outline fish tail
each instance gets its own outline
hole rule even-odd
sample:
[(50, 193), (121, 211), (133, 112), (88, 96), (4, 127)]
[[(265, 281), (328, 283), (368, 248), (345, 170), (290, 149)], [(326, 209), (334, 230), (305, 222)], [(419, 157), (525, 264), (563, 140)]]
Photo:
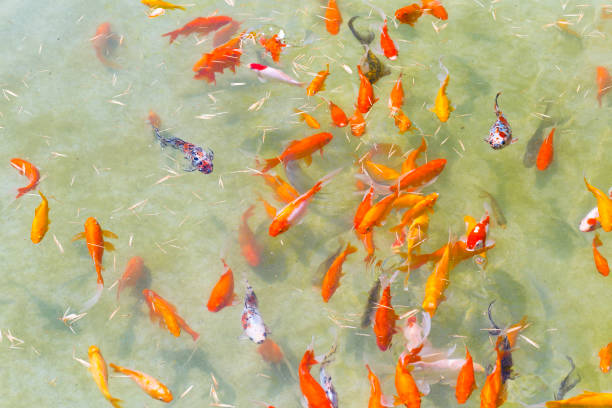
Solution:
[(362, 35), (356, 31), (353, 25), (354, 20), (355, 20), (360, 16), (354, 16), (349, 20), (348, 24), (349, 28), (353, 35), (362, 45), (367, 46), (374, 40), (375, 36), (373, 32), (368, 32), (368, 33), (367, 37)]
[(501, 91), (496, 94), (494, 107), (495, 111), (495, 112), (498, 116), (500, 112), (498, 102), (498, 98), (501, 93), (502, 93)]
[(357, 252), (357, 247), (353, 246), (350, 242), (349, 244), (348, 242), (346, 250), (347, 255), (350, 254)]
[(161, 35), (164, 36), (169, 36), (170, 38), (170, 42), (168, 43), (172, 44), (175, 39), (176, 41), (176, 39), (180, 33), (180, 30), (176, 30)]
[(247, 209), (244, 213), (242, 218), (244, 222), (245, 221), (248, 220), (254, 213), (255, 204), (252, 204), (251, 206), (247, 208)]
[(593, 247), (595, 248), (597, 247), (602, 246), (602, 242), (599, 236), (600, 235), (596, 233), (594, 238), (593, 239)]
[(122, 408), (121, 404), (122, 402), (123, 401), (118, 398), (116, 398), (109, 395), (108, 400), (113, 406), (115, 408)]
[(272, 168), (276, 166), (281, 162), (280, 158), (276, 157), (275, 158), (269, 159), (265, 159), (266, 164), (262, 170), (261, 171), (265, 173), (266, 172)]
[(25, 194), (30, 189), (27, 187), (20, 187), (22, 188), (18, 188), (18, 195), (17, 193), (16, 198), (18, 198)]

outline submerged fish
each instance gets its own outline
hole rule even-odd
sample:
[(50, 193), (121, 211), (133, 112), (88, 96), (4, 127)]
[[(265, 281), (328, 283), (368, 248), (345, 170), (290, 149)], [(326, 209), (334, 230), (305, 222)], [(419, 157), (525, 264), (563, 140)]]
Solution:
[(578, 374), (576, 374), (573, 379), (572, 376), (575, 371), (575, 365), (572, 359), (568, 356), (566, 356), (571, 366), (571, 368), (569, 372), (560, 383), (558, 390), (554, 395), (554, 400), (562, 400), (567, 392), (571, 391), (581, 380), (581, 376)]
[(479, 188), (480, 192), (479, 197), (487, 199), (488, 203), (485, 202), (485, 208), (487, 212), (492, 212), (495, 220), (498, 226), (505, 229), (507, 225), (507, 221), (503, 213), (499, 204), (493, 195), (481, 188)]
[(153, 125), (153, 130), (162, 147), (169, 145), (178, 150), (182, 151), (185, 157), (189, 162), (190, 167), (183, 169), (186, 171), (193, 171), (197, 170), (205, 174), (210, 174), (213, 170), (213, 166), (214, 152), (210, 149), (204, 150), (200, 147), (176, 137), (171, 137), (167, 138), (162, 136), (159, 129)]
[(39, 170), (33, 165), (29, 162), (25, 160), (18, 158), (14, 158), (10, 160), (11, 166), (18, 170), (21, 175), (24, 175), (28, 178), (30, 182), (27, 186), (19, 188), (16, 198), (19, 198), (27, 192), (35, 188), (40, 180)]
[(246, 290), (244, 306), (241, 318), (242, 326), (244, 331), (244, 335), (257, 344), (263, 343), (266, 339), (269, 332), (258, 309), (258, 301), (254, 291), (247, 280), (245, 279)]
[(365, 76), (370, 82), (372, 84), (376, 83), (380, 78), (391, 73), (390, 69), (380, 61), (372, 51), (369, 46), (375, 38), (375, 34), (369, 31), (367, 35), (360, 34), (354, 27), (354, 21), (360, 16), (354, 16), (349, 20), (348, 25), (350, 30), (355, 37), (365, 48), (366, 52), (360, 63), (360, 65)]
[(512, 137), (512, 131), (508, 122), (499, 108), (498, 103), (498, 98), (501, 92), (496, 93), (494, 108), (497, 117), (496, 121), (490, 129), (488, 138), (483, 140), (486, 142), (495, 150), (501, 149), (511, 144), (515, 143), (518, 139)]

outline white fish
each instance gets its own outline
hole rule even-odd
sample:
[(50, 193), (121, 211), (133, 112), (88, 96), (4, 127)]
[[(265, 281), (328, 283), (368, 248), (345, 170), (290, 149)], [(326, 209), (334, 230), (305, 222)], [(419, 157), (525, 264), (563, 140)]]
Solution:
[(258, 301), (253, 289), (245, 279), (246, 289), (244, 307), (241, 319), (244, 335), (257, 344), (261, 344), (266, 338), (269, 331), (260, 314), (258, 308)]
[[(599, 216), (599, 212), (597, 207), (592, 208), (581, 221), (579, 227), (580, 231), (585, 232), (590, 232), (595, 230), (601, 227), (601, 224), (596, 220)], [(612, 199), (612, 187), (608, 190), (608, 194)]]
[(298, 81), (281, 71), (277, 69), (264, 65), (255, 63), (251, 63), (250, 66), (251, 69), (256, 72), (259, 78), (267, 78), (272, 79), (283, 82), (302, 87), (304, 84)]

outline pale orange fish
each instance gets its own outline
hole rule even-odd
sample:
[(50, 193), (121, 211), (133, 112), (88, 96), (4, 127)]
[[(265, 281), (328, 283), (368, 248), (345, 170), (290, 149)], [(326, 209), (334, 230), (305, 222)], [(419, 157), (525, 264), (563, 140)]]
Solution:
[(106, 363), (98, 347), (94, 345), (91, 345), (88, 350), (89, 363), (90, 365), (89, 369), (96, 384), (106, 399), (116, 408), (121, 408), (121, 400), (111, 396), (108, 387), (108, 375)]
[(318, 72), (316, 76), (311, 82), (307, 88), (307, 96), (313, 96), (318, 92), (325, 89), (325, 81), (328, 75), (330, 74), (329, 69), (329, 64), (326, 65), (326, 70)]
[(117, 235), (110, 231), (102, 230), (99, 224), (95, 218), (89, 217), (84, 224), (85, 231), (75, 235), (72, 240), (86, 239), (87, 248), (94, 263), (94, 265), (97, 275), (97, 284), (102, 287), (104, 283), (100, 270), (104, 269), (102, 265), (102, 258), (105, 249), (109, 251), (114, 251), (114, 246), (109, 242), (104, 240), (104, 237), (111, 238), (118, 238)]
[(427, 144), (424, 137), (422, 137), (421, 145), (417, 148), (412, 150), (408, 155), (406, 159), (402, 164), (402, 168), (401, 170), (402, 174), (404, 174), (415, 169), (417, 166), (416, 161), (420, 155), (420, 154), (424, 153), (427, 149)]
[(158, 318), (161, 327), (165, 326), (175, 337), (179, 337), (182, 328), (193, 337), (194, 342), (199, 338), (199, 334), (193, 330), (189, 326), (178, 314), (176, 310), (176, 307), (164, 299), (155, 292), (146, 288), (143, 292), (146, 302), (149, 307), (150, 317), (152, 321)]
[(314, 129), (318, 129), (320, 128), (320, 124), (319, 123), (314, 117), (307, 113), (303, 111), (297, 109), (293, 110), (300, 116), (300, 120), (305, 122), (309, 127)]
[(165, 385), (155, 378), (142, 372), (126, 368), (110, 363), (109, 365), (116, 371), (128, 376), (135, 382), (138, 384), (143, 391), (153, 398), (167, 403), (173, 401), (173, 396), (170, 390)]

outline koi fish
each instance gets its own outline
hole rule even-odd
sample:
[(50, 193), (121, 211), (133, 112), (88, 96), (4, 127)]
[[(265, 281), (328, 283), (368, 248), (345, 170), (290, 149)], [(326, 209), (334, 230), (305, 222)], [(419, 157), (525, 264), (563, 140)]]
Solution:
[(378, 99), (374, 97), (373, 89), (372, 85), (368, 79), (363, 73), (360, 65), (358, 65), (357, 68), (360, 80), (360, 84), (357, 103), (357, 107), (361, 113), (366, 113), (370, 110), (372, 106)]
[(117, 302), (119, 299), (120, 293), (125, 287), (130, 286), (134, 286), (146, 275), (144, 261), (140, 256), (134, 256), (129, 260), (124, 272), (120, 279), (118, 280), (117, 291)]
[(583, 394), (564, 400), (546, 402), (546, 408), (579, 408), (602, 407), (607, 407), (612, 406), (612, 393), (597, 393), (589, 391), (583, 391)]
[(432, 317), (433, 317), (440, 303), (445, 300), (444, 293), (450, 282), (449, 278), (450, 266), (450, 256), (451, 242), (449, 241), (445, 247), (443, 254), (439, 261), (436, 263), (432, 272), (426, 281), (425, 292), (425, 296), (422, 307)]
[(263, 320), (258, 308), (258, 301), (254, 291), (247, 280), (245, 278), (246, 291), (243, 311), (241, 317), (241, 321), (244, 334), (247, 337), (256, 344), (262, 344), (266, 339), (269, 331)]
[(213, 37), (212, 43), (213, 47), (217, 48), (221, 45), (227, 43), (238, 30), (239, 30), (241, 23), (232, 19), (231, 21), (216, 31)]
[(303, 111), (296, 109), (293, 110), (300, 116), (300, 120), (305, 122), (309, 127), (315, 129), (319, 129), (320, 125), (318, 121), (313, 117), (307, 113)]
[(607, 373), (610, 371), (610, 367), (612, 359), (612, 343), (610, 343), (604, 347), (599, 351), (598, 355), (600, 358), (600, 368), (603, 373)]
[(519, 323), (512, 325), (503, 331), (494, 323), (492, 316), (492, 307), (495, 301), (492, 301), (489, 305), (487, 314), (490, 322), (494, 329), (488, 329), (490, 335), (498, 336), (496, 343), (496, 350), (499, 356), (501, 356), (501, 371), (502, 383), (505, 384), (508, 379), (514, 379), (512, 368), (513, 364), (512, 351), (515, 345), (517, 337), (522, 330), (527, 327), (526, 316), (523, 317)]
[(266, 164), (261, 171), (264, 173), (281, 163), (285, 166), (291, 161), (298, 160), (303, 158), (308, 166), (312, 161), (312, 154), (318, 150), (320, 150), (321, 155), (323, 155), (323, 147), (327, 145), (333, 139), (333, 135), (328, 132), (322, 132), (299, 140), (292, 141), (282, 153), (278, 156), (270, 159), (266, 159)]
[(97, 282), (98, 286), (103, 286), (104, 282), (100, 271), (103, 270), (102, 261), (103, 254), (105, 249), (109, 251), (114, 251), (115, 249), (111, 243), (104, 240), (104, 237), (118, 239), (117, 235), (110, 231), (102, 230), (99, 224), (95, 218), (89, 216), (84, 225), (84, 232), (75, 235), (71, 240), (74, 241), (81, 239), (85, 239), (89, 253), (94, 263), (94, 265), (97, 275)]
[(400, 110), (403, 104), (404, 94), (402, 83), (402, 74), (401, 72), (391, 91), (388, 103), (388, 106), (392, 114), (397, 111)]
[(395, 387), (398, 395), (395, 398), (395, 405), (403, 404), (408, 408), (420, 408), (421, 402), (421, 398), (419, 390), (414, 379), (411, 374), (412, 367), (405, 365), (403, 356), (400, 356), (396, 365), (395, 380)]
[(349, 119), (349, 123), (352, 135), (356, 137), (361, 137), (365, 133), (366, 123), (364, 117), (357, 107), (353, 116)]
[(395, 124), (398, 129), (400, 134), (402, 134), (411, 129), (412, 123), (410, 120), (401, 109), (397, 110), (393, 113), (393, 117), (395, 121)]
[(494, 107), (497, 118), (496, 121), (490, 129), (488, 138), (483, 140), (486, 142), (495, 150), (501, 149), (511, 144), (515, 143), (518, 139), (512, 137), (512, 131), (508, 122), (499, 108), (498, 103), (498, 98), (501, 93), (500, 91), (496, 95)]
[(585, 176), (584, 181), (588, 190), (594, 195), (597, 201), (598, 217), (595, 219), (600, 222), (603, 230), (606, 232), (612, 231), (612, 200), (609, 196), (605, 194), (600, 190), (588, 183)]
[(319, 71), (315, 77), (311, 82), (307, 88), (307, 96), (312, 96), (316, 94), (316, 93), (325, 89), (325, 81), (328, 75), (330, 74), (329, 69), (329, 64), (326, 64), (326, 70)]
[(226, 43), (214, 49), (212, 52), (203, 54), (201, 58), (195, 64), (192, 69), (195, 72), (194, 79), (199, 80), (206, 79), (208, 83), (216, 84), (216, 73), (222, 73), (227, 67), (235, 74), (236, 67), (240, 65), (240, 59), (242, 54), (241, 43), (242, 33)]
[(597, 97), (598, 103), (601, 108), (602, 105), (602, 96), (609, 92), (612, 87), (612, 78), (606, 68), (602, 66), (598, 66), (596, 69), (597, 71), (597, 75), (596, 79), (598, 87)]
[(279, 39), (277, 33), (271, 37), (267, 39), (264, 37), (260, 38), (260, 43), (270, 54), (274, 62), (278, 63), (282, 49), (282, 48), (287, 46), (287, 44), (283, 43), (281, 39)]
[(31, 230), (31, 241), (35, 244), (40, 243), (44, 237), (48, 229), (50, 222), (48, 217), (49, 209), (47, 198), (39, 191), (42, 200), (38, 207), (36, 208)]
[(230, 267), (226, 263), (224, 259), (222, 259), (225, 271), (213, 288), (210, 295), (207, 305), (208, 310), (212, 312), (218, 312), (227, 306), (231, 306), (238, 296), (234, 292), (234, 282), (233, 273)]
[(94, 36), (91, 40), (97, 57), (104, 66), (116, 70), (121, 68), (118, 64), (108, 59), (108, 56), (118, 43), (118, 35), (111, 31), (110, 23), (104, 22), (99, 25)]
[(438, 92), (435, 99), (433, 107), (428, 109), (435, 114), (441, 122), (446, 122), (449, 118), (450, 114), (454, 109), (447, 95), (446, 96), (446, 91), (450, 78), (449, 71), (442, 63), (441, 57), (439, 63), (441, 68), (447, 75), (440, 74), (438, 78), (441, 84)]
[(506, 388), (502, 381), (501, 353), (496, 348), (497, 354), (496, 364), (493, 371), (487, 377), (481, 391), (481, 401), (480, 408), (497, 408), (505, 402), (506, 396)]
[(554, 126), (542, 144), (538, 153), (536, 164), (538, 170), (543, 171), (549, 166), (553, 159), (553, 141), (555, 129)]
[(96, 384), (106, 399), (116, 408), (121, 408), (121, 400), (117, 398), (112, 397), (108, 388), (108, 376), (106, 363), (98, 347), (94, 345), (91, 345), (88, 350), (89, 363), (90, 365), (89, 369)]
[(434, 159), (421, 166), (401, 175), (397, 183), (391, 186), (389, 190), (394, 191), (398, 190), (398, 184), (399, 186), (399, 190), (412, 189), (416, 190), (421, 189), (435, 182), (440, 174), (443, 170), (446, 164), (446, 159)]
[(395, 11), (395, 17), (399, 22), (404, 24), (408, 24), (414, 28), (414, 25), (422, 15), (423, 11), (417, 3), (414, 3), (410, 5), (403, 7)]
[(349, 255), (357, 251), (357, 248), (348, 243), (345, 250), (336, 257), (326, 273), (322, 283), (321, 293), (324, 302), (327, 303), (339, 286), (341, 277), (344, 275), (342, 271), (342, 266), (348, 256)]
[(385, 17), (381, 31), (380, 40), (380, 44), (385, 56), (390, 60), (394, 60), (397, 59), (398, 51), (393, 41), (388, 33), (387, 20)]
[(258, 353), (262, 356), (263, 360), (271, 364), (279, 364), (284, 361), (284, 355), (282, 350), (271, 338), (266, 338), (256, 349)]
[(161, 327), (165, 326), (172, 335), (179, 337), (182, 329), (192, 336), (194, 342), (199, 338), (199, 334), (193, 330), (178, 314), (176, 310), (176, 307), (164, 299), (151, 289), (145, 289), (142, 291), (146, 303), (149, 307), (149, 314), (151, 321), (158, 319)]
[(408, 155), (405, 160), (402, 164), (402, 174), (404, 174), (415, 169), (417, 166), (416, 161), (422, 152), (423, 154), (427, 149), (427, 144), (424, 137), (422, 137), (422, 141), (418, 148), (412, 150)]
[(607, 260), (601, 254), (597, 248), (602, 245), (601, 241), (598, 234), (595, 234), (594, 239), (593, 237), (592, 245), (594, 260), (598, 272), (604, 276), (608, 276), (610, 271)]
[(373, 373), (368, 364), (365, 365), (368, 371), (368, 377), (370, 384), (370, 395), (368, 404), (368, 408), (383, 408), (390, 405), (386, 403), (385, 398), (382, 393), (381, 385), (379, 380), (377, 376)]
[(248, 220), (253, 214), (255, 206), (251, 205), (244, 213), (242, 216), (242, 222), (239, 227), (238, 240), (241, 250), (242, 255), (250, 266), (256, 267), (260, 264), (262, 248), (258, 241), (256, 239), (248, 224)]
[(474, 365), (473, 360), (466, 346), (466, 362), (462, 367), (459, 373), (456, 385), (455, 396), (456, 394), (456, 399), (459, 404), (464, 404), (469, 398), (471, 394), (477, 387), (475, 382), (474, 373)]
[(199, 17), (189, 22), (182, 27), (176, 30), (161, 35), (170, 37), (170, 45), (176, 40), (179, 35), (186, 36), (196, 33), (204, 36), (212, 32), (217, 30), (233, 21), (232, 17), (224, 16), (212, 16), (208, 17)]
[(365, 234), (371, 231), (374, 227), (382, 224), (393, 207), (393, 203), (398, 196), (398, 192), (397, 191), (382, 198), (367, 211), (356, 230), (360, 234)]
[(141, 0), (141, 3), (149, 7), (150, 8), (161, 8), (169, 10), (176, 9), (186, 10), (185, 7), (167, 2), (163, 0)]
[(316, 193), (320, 191), (324, 186), (328, 184), (335, 175), (338, 174), (341, 169), (337, 169), (320, 179), (313, 187), (277, 212), (269, 228), (269, 235), (274, 237), (288, 230), (293, 225), (300, 221), (302, 219), (306, 212), (308, 205)]
[(345, 127), (348, 123), (348, 119), (346, 115), (343, 110), (331, 101), (327, 101), (329, 108), (331, 117), (333, 124), (337, 127)]
[(562, 400), (567, 392), (571, 391), (581, 380), (581, 375), (577, 374), (573, 376), (575, 369), (575, 365), (571, 357), (567, 356), (566, 357), (570, 363), (571, 367), (569, 372), (560, 383), (558, 390), (554, 395), (554, 400)]
[[(476, 223), (468, 232), (466, 237), (462, 237), (461, 240), (465, 242), (467, 251), (474, 251), (483, 248), (483, 247), (492, 245), (493, 242), (487, 242), (487, 238), (489, 221), (489, 216), (487, 211), (479, 223)], [(466, 219), (466, 225), (469, 229), (469, 224)]]
[(391, 303), (391, 297), (390, 286), (396, 275), (394, 275), (390, 278), (379, 277), (385, 281), (380, 283), (383, 288), (381, 299), (375, 313), (373, 329), (376, 338), (376, 342), (380, 350), (385, 351), (391, 346), (392, 337), (397, 331), (396, 326), (396, 322), (399, 318), (395, 312)]
[(337, 5), (336, 0), (329, 0), (327, 5), (325, 14), (324, 18), (327, 31), (332, 35), (338, 34), (342, 20), (341, 14)]
[(444, 8), (439, 0), (422, 0), (422, 9), (424, 13), (430, 14), (439, 19), (444, 20), (448, 20), (448, 15), (446, 9)]
[(116, 371), (128, 376), (135, 382), (136, 382), (143, 391), (153, 398), (167, 403), (173, 401), (173, 396), (171, 392), (162, 382), (151, 376), (142, 372), (126, 368), (110, 363), (109, 365)]
[(37, 185), (40, 179), (40, 177), (38, 169), (28, 161), (18, 158), (12, 158), (10, 161), (12, 167), (14, 167), (21, 175), (25, 175), (30, 181), (30, 182), (27, 186), (19, 188), (16, 198), (20, 197), (26, 193), (34, 189)]
[[(588, 212), (586, 216), (582, 219), (579, 225), (580, 231), (585, 232), (590, 232), (595, 230), (601, 227), (599, 220), (598, 222), (599, 214), (598, 207), (596, 206)], [(608, 192), (608, 196), (612, 199), (612, 186)]]
[(309, 408), (334, 408), (333, 404), (328, 398), (325, 391), (319, 383), (317, 383), (310, 373), (310, 368), (314, 365), (319, 363), (315, 357), (311, 344), (304, 354), (300, 362), (298, 372), (301, 392), (307, 401)]
[(163, 137), (159, 129), (153, 126), (153, 130), (162, 147), (170, 145), (172, 147), (183, 152), (185, 159), (189, 161), (189, 167), (184, 169), (186, 171), (193, 171), (197, 170), (205, 174), (209, 174), (213, 171), (213, 167), (214, 152), (210, 149), (204, 150), (200, 147), (176, 137)]
[(250, 63), (250, 69), (254, 71), (260, 79), (267, 78), (275, 80), (297, 86), (302, 87), (304, 84), (298, 81), (281, 71), (275, 68), (268, 66), (256, 63)]

